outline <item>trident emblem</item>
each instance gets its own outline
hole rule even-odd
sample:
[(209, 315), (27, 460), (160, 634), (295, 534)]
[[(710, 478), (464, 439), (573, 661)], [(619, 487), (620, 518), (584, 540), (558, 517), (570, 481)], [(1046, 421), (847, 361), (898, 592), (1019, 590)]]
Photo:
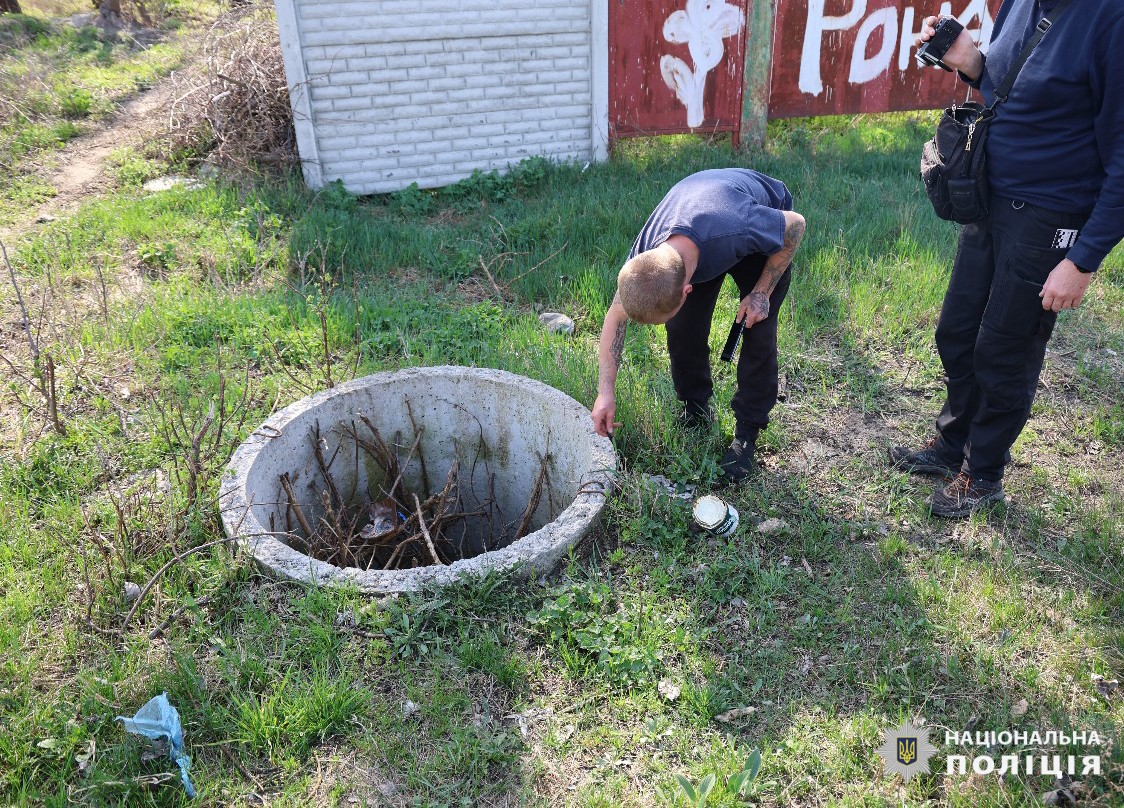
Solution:
[(914, 737), (897, 738), (897, 760), (904, 765), (909, 765), (917, 758), (917, 739)]

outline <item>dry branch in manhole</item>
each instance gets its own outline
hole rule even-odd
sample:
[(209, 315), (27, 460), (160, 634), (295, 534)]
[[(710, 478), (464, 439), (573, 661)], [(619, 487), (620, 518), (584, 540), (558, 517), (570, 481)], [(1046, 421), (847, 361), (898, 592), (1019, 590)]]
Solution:
[[(445, 564), (509, 544), (527, 535), (546, 495), (550, 520), (554, 518), (556, 496), (549, 475), (554, 456), (548, 449), (541, 455), (526, 506), (517, 514), (506, 515), (495, 493), (496, 477), (488, 463), (493, 454), (480, 431), (471, 450), (472, 460), (462, 465), (461, 441), (454, 440), (455, 455), (439, 487), (431, 485), (432, 459), (427, 461), (423, 447), (426, 426), (418, 421), (408, 399), (405, 404), (413, 435), (405, 438), (400, 432), (387, 438), (366, 414), (357, 413), (354, 421), (338, 424), (323, 435), (318, 421), (310, 432), (312, 467), (280, 474), (279, 480), (285, 525), (277, 527), (271, 515), (270, 531), (286, 531), (293, 547), (312, 557), (337, 566), (388, 570)], [(359, 491), (360, 467), (369, 469), (367, 491)], [(348, 474), (341, 473), (340, 463), (349, 463)], [(298, 486), (301, 477), (309, 477), (313, 482)], [(415, 490), (407, 479), (418, 481), (421, 490)]]

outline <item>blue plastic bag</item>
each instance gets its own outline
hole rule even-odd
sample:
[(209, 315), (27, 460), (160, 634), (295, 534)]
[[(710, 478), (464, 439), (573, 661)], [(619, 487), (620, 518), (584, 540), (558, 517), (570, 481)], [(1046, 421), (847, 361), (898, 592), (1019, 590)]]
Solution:
[(190, 759), (184, 749), (182, 728), (178, 711), (169, 703), (166, 692), (148, 701), (132, 718), (120, 716), (115, 719), (121, 721), (128, 732), (144, 736), (154, 740), (166, 739), (169, 747), (169, 756), (180, 768), (182, 781), (189, 798), (194, 798), (196, 793), (189, 779)]

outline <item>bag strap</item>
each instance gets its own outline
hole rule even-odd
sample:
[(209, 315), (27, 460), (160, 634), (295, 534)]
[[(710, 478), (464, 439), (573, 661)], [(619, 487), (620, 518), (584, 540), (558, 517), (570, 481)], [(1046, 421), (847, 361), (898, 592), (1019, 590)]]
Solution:
[(994, 111), (998, 104), (1006, 100), (1020, 71), (1031, 54), (1071, 1), (1072, 0), (1060, 0), (1048, 15), (1043, 17), (1039, 22), (1034, 33), (1026, 43), (1001, 83), (995, 90), (995, 98), (988, 109)]

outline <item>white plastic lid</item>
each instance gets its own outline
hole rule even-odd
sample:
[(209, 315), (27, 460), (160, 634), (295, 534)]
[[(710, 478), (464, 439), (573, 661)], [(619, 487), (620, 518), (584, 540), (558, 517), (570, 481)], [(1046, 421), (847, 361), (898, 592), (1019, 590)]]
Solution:
[(707, 529), (712, 529), (718, 527), (728, 515), (728, 505), (723, 499), (714, 495), (706, 495), (696, 500), (693, 510), (694, 518), (699, 525)]

